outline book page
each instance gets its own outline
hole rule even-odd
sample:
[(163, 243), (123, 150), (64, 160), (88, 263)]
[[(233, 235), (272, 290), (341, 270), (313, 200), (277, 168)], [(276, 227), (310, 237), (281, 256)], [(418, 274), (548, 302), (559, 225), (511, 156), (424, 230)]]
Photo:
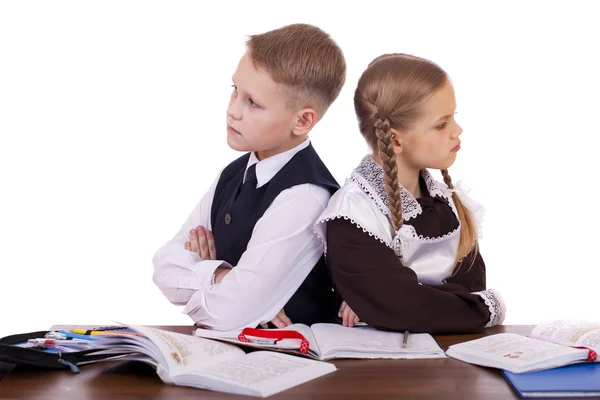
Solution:
[(537, 325), (532, 332), (531, 337), (537, 338), (544, 340), (569, 346), (584, 346), (593, 349), (596, 353), (600, 353), (600, 323), (596, 323), (587, 321), (573, 320), (557, 320)]
[(133, 353), (129, 354), (121, 354), (110, 357), (99, 359), (92, 359), (88, 361), (83, 361), (77, 362), (78, 367), (79, 366), (87, 364), (102, 362), (113, 361), (117, 360), (122, 361), (134, 361), (143, 362), (151, 365), (157, 368), (158, 364), (157, 361), (149, 356), (141, 355), (138, 353)]
[[(198, 328), (194, 331), (194, 336), (216, 339), (250, 347), (268, 349), (293, 350), (299, 350), (300, 344), (300, 340), (296, 339), (283, 339), (274, 344), (272, 339), (261, 340), (261, 338), (249, 336), (250, 343), (239, 341), (238, 336), (241, 331), (217, 331)], [(292, 324), (285, 328), (281, 329), (268, 329), (268, 331), (283, 331), (292, 330), (300, 333), (309, 341), (309, 350), (314, 357), (318, 358), (320, 353), (318, 344), (314, 337), (310, 327), (303, 324)]]
[(417, 358), (417, 354), (428, 355), (437, 355), (445, 358), (445, 353), (430, 334), (409, 334), (406, 348), (402, 347), (404, 333), (383, 331), (368, 327), (358, 327), (351, 328), (336, 324), (316, 324), (312, 326), (312, 330), (321, 350), (323, 359), (335, 357), (337, 353), (346, 358), (353, 353), (355, 358)]
[(170, 332), (154, 328), (133, 326), (132, 328), (137, 330), (149, 338), (161, 354), (162, 358), (159, 362), (169, 373), (172, 378), (187, 371), (195, 371), (200, 369), (205, 366), (214, 364), (244, 355), (243, 351), (235, 346), (220, 342), (178, 333)]
[(144, 354), (156, 360), (161, 360), (163, 359), (161, 354), (151, 340), (146, 337), (134, 337), (130, 336), (108, 335), (106, 337), (102, 337), (102, 339), (95, 342), (95, 347), (103, 350), (92, 353), (89, 355), (104, 354), (121, 352), (135, 352)]
[(258, 351), (208, 367), (204, 367), (196, 376), (181, 376), (176, 379), (177, 384), (208, 387), (212, 389), (231, 393), (256, 394), (263, 396), (268, 396), (298, 385), (336, 370), (335, 366), (331, 364), (274, 352)]
[(471, 363), (506, 369), (513, 372), (521, 372), (538, 368), (559, 366), (578, 361), (584, 361), (587, 357), (587, 349), (576, 349), (511, 333), (501, 333), (450, 346), (446, 354), (452, 357)]

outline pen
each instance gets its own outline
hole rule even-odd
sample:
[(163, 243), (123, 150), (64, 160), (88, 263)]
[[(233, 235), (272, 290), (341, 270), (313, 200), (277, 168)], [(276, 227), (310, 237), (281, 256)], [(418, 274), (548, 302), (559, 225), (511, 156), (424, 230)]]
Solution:
[(98, 337), (94, 337), (87, 335), (82, 335), (67, 331), (63, 330), (59, 330), (58, 333), (62, 334), (67, 337), (76, 338), (91, 341), (98, 340), (102, 339)]
[(45, 346), (69, 346), (82, 347), (86, 347), (90, 346), (90, 341), (76, 339), (70, 340), (48, 339), (38, 338), (40, 339), (28, 339), (28, 343)]
[(76, 334), (85, 335), (103, 334), (105, 332), (101, 331), (91, 330), (73, 329), (72, 332)]
[(27, 341), (32, 343), (59, 344), (86, 344), (86, 345), (90, 344), (90, 341), (86, 340), (78, 339), (69, 339), (71, 340), (65, 339), (30, 339)]
[(407, 343), (409, 332), (408, 330), (405, 330), (404, 335), (402, 346), (404, 349), (407, 345)]
[(45, 336), (45, 338), (50, 339), (58, 339), (62, 340), (67, 338), (67, 336), (61, 333), (57, 332), (49, 331)]

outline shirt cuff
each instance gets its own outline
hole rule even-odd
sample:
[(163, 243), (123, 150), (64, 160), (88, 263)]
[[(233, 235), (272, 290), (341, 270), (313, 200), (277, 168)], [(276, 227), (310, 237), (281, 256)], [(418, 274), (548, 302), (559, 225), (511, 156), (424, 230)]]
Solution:
[(200, 288), (195, 291), (191, 296), (184, 307), (183, 313), (188, 315), (196, 322), (197, 322), (193, 315), (199, 308), (205, 307), (205, 303), (204, 296), (206, 291), (209, 290), (212, 285), (215, 285), (214, 280), (214, 274), (217, 268), (221, 267), (226, 268), (233, 268), (230, 264), (222, 260), (205, 260), (198, 264), (200, 268), (197, 268), (194, 274), (194, 279), (198, 282), (200, 282)]
[(194, 272), (194, 281), (200, 282), (201, 286), (214, 284), (214, 273), (218, 267), (223, 266), (229, 266), (229, 264), (222, 260), (204, 260), (199, 263), (200, 268), (196, 268)]
[[(232, 269), (233, 267), (228, 263), (224, 261), (221, 261), (221, 265), (220, 263), (216, 268), (212, 269), (212, 272), (210, 283), (211, 286), (215, 284), (215, 273), (216, 269), (220, 267), (225, 268)], [(211, 267), (212, 268), (212, 264)]]

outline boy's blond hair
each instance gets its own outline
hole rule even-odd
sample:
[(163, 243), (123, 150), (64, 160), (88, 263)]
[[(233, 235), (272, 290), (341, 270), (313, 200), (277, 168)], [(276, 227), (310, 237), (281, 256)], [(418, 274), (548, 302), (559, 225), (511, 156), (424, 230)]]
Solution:
[(287, 99), (287, 107), (292, 110), (304, 107), (313, 107), (319, 120), (338, 96), (345, 81), (346, 65), (342, 51), (326, 32), (317, 27), (306, 24), (294, 24), (256, 35), (251, 35), (247, 42), (248, 54), (255, 66), (268, 72), (276, 83), (284, 85), (284, 95)]

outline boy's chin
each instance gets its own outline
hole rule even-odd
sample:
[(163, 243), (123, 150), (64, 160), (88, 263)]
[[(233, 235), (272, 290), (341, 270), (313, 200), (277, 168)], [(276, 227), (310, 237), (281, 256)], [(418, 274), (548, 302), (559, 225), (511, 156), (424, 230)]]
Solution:
[(238, 142), (234, 140), (232, 140), (232, 138), (228, 136), (227, 139), (227, 143), (230, 148), (237, 151), (244, 152), (253, 151), (253, 149), (249, 146), (247, 144), (243, 144)]

